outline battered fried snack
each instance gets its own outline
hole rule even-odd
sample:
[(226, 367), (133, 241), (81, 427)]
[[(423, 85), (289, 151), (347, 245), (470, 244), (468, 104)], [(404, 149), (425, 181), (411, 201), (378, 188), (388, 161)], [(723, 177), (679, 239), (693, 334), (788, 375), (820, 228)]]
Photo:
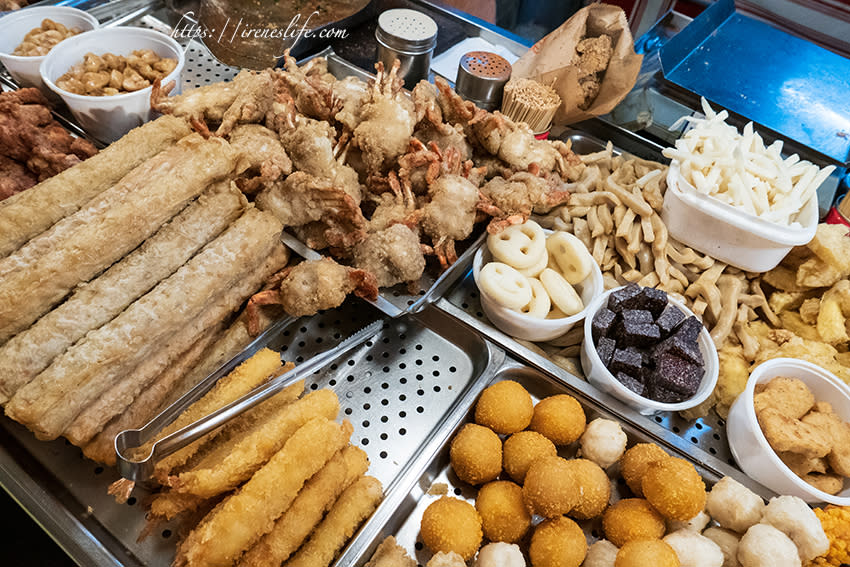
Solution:
[(587, 544), (584, 534), (579, 526), (572, 520), (563, 516), (547, 519), (536, 527), (529, 547), (529, 554), (532, 564), (536, 567), (579, 567), (585, 558), (587, 551)]
[(551, 518), (567, 514), (574, 508), (581, 498), (580, 487), (576, 479), (571, 475), (568, 461), (560, 457), (543, 457), (533, 462), (527, 473), (523, 487), (523, 497), (528, 508), (534, 513), (544, 517)]
[(0, 276), (0, 342), (27, 327), (62, 299), (73, 287), (90, 279), (132, 250), (162, 226), (211, 183), (227, 175), (232, 169), (235, 157), (227, 143), (219, 139), (205, 140), (198, 135), (192, 135), (136, 168), (119, 183), (96, 198), (80, 211), (58, 223), (30, 245), (42, 251), (34, 263), (24, 248), (2, 262), (22, 267)]
[(586, 520), (600, 516), (608, 506), (611, 491), (610, 482), (604, 470), (597, 464), (587, 459), (577, 458), (567, 461), (567, 471), (579, 485), (579, 501), (568, 514), (573, 517), (580, 520)]
[(831, 444), (827, 433), (821, 428), (784, 415), (774, 408), (766, 408), (757, 415), (760, 427), (772, 448), (779, 452), (793, 452), (809, 458), (817, 458), (826, 456), (831, 450)]
[(321, 520), (323, 515), (332, 508), (342, 492), (350, 486), (367, 471), (369, 462), (365, 453), (359, 448), (350, 445), (343, 449), (306, 483), (287, 511), (275, 521), (274, 527), (243, 555), (237, 564), (240, 567), (276, 567), (289, 558), (302, 544)]
[[(347, 443), (353, 429), (347, 420), (342, 426), (323, 418), (317, 418), (307, 423), (294, 434), (277, 454), (231, 497), (217, 506), (179, 545), (174, 563), (175, 567), (199, 565), (231, 564), (237, 557), (273, 528), (274, 522), (291, 504), (306, 481), (316, 473)], [(247, 516), (252, 521), (244, 521)]]
[(226, 181), (214, 185), (135, 250), (87, 285), (77, 290), (63, 303), (40, 319), (31, 327), (15, 336), (0, 348), (0, 402), (5, 402), (21, 387), (43, 370), (59, 355), (90, 331), (110, 321), (129, 305), (185, 263), (202, 247), (217, 236), (233, 221), (240, 216), (246, 205), (245, 198)]
[(417, 567), (417, 563), (408, 555), (406, 550), (398, 544), (393, 536), (387, 536), (378, 546), (368, 563), (364, 567)]
[(134, 129), (96, 155), (22, 193), (0, 202), (0, 257), (6, 257), (31, 238), (46, 230), (59, 220), (76, 212), (92, 199), (113, 185), (135, 168), (191, 133), (191, 128), (186, 120), (169, 116), (165, 116)]
[(621, 547), (628, 542), (643, 539), (659, 539), (664, 535), (666, 528), (663, 517), (644, 499), (632, 498), (618, 501), (607, 509), (603, 516), (603, 528), (606, 538), (616, 546)]
[(531, 422), (534, 411), (534, 406), (530, 394), (517, 382), (510, 380), (505, 380), (487, 387), (481, 394), (475, 408), (475, 422), (489, 428), (500, 434), (511, 434), (524, 430)]
[(61, 23), (45, 18), (38, 27), (32, 29), (26, 34), (21, 42), (13, 51), (13, 55), (24, 56), (40, 56), (45, 55), (56, 45), (65, 39), (81, 33), (82, 29), (75, 27), (69, 28)]
[(482, 527), (481, 518), (473, 506), (466, 502), (452, 497), (445, 496), (429, 504), (423, 514), (420, 527), (421, 536), (425, 545), (434, 552), (455, 552), (467, 561), (473, 557), (481, 544), (482, 536)]
[(815, 402), (814, 395), (804, 382), (798, 379), (783, 377), (778, 377), (771, 380), (764, 390), (754, 395), (754, 406), (757, 415), (767, 408), (775, 409), (782, 415), (794, 419), (800, 419), (811, 409)]
[(520, 484), (524, 483), (527, 472), (534, 461), (545, 456), (557, 456), (557, 449), (551, 441), (539, 433), (532, 431), (521, 431), (512, 435), (503, 444), (503, 464), (505, 472), (514, 480)]
[(465, 424), (452, 441), (450, 451), (451, 466), (458, 478), (463, 481), (473, 485), (482, 484), (493, 480), (500, 474), (502, 467), (502, 444), (498, 436), (490, 429), (474, 424)]
[(673, 457), (652, 462), (647, 468), (641, 483), (644, 494), (648, 502), (665, 517), (674, 520), (685, 521), (692, 518), (705, 508), (706, 499), (705, 484), (693, 465), (687, 461)]
[(543, 399), (535, 406), (532, 420), (529, 428), (543, 435), (549, 439), (556, 445), (566, 445), (578, 440), (586, 428), (586, 419), (583, 408), (575, 398), (566, 394), (560, 394)]
[(56, 80), (56, 86), (73, 94), (87, 96), (108, 96), (137, 91), (152, 85), (154, 81), (163, 79), (177, 67), (177, 59), (160, 56), (150, 49), (135, 50), (128, 56), (107, 53), (103, 54), (87, 53), (83, 61), (73, 66)]
[(621, 475), (633, 493), (637, 496), (643, 497), (643, 491), (641, 486), (643, 477), (649, 465), (653, 462), (667, 458), (669, 455), (657, 445), (650, 443), (638, 443), (626, 451), (621, 460)]
[(375, 477), (364, 476), (343, 492), (320, 525), (315, 530), (308, 541), (287, 564), (292, 567), (327, 567), (364, 520), (369, 517), (383, 499), (382, 485)]
[(680, 562), (673, 548), (665, 542), (659, 539), (633, 540), (622, 546), (616, 557), (614, 567), (645, 567), (651, 565), (655, 567), (680, 567)]
[(484, 536), (491, 542), (502, 542), (515, 543), (521, 539), (531, 526), (531, 516), (524, 503), (521, 487), (509, 481), (495, 481), (484, 485), (480, 488), (476, 497), (475, 507), (481, 518)]

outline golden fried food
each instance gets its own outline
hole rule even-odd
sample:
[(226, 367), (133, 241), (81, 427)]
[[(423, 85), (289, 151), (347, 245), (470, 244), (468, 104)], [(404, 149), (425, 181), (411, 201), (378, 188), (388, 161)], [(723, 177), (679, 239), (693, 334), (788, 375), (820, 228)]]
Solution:
[(509, 481), (493, 481), (481, 487), (476, 498), (475, 506), (481, 518), (484, 537), (493, 542), (500, 542), (515, 543), (523, 537), (531, 525), (531, 517), (524, 503), (522, 489), (519, 485)]
[(568, 472), (578, 484), (580, 496), (578, 502), (568, 514), (577, 519), (584, 520), (594, 518), (602, 514), (608, 506), (611, 492), (610, 480), (603, 469), (595, 463), (589, 460), (581, 458), (567, 460)]
[(482, 484), (494, 480), (500, 474), (502, 466), (502, 444), (498, 436), (490, 429), (474, 424), (465, 424), (452, 441), (450, 451), (451, 466), (458, 478), (465, 482), (474, 485)]
[(666, 530), (664, 519), (650, 504), (647, 500), (640, 498), (632, 498), (618, 501), (609, 507), (603, 514), (603, 528), (606, 538), (619, 547), (631, 541), (643, 539), (658, 539), (662, 537)]
[(815, 402), (814, 395), (804, 382), (796, 378), (778, 377), (771, 380), (764, 390), (754, 395), (754, 404), (756, 415), (767, 408), (774, 408), (782, 415), (795, 419), (800, 419), (811, 409)]
[(643, 476), (642, 483), (643, 492), (648, 502), (665, 517), (672, 520), (686, 521), (692, 518), (705, 508), (706, 500), (705, 484), (693, 465), (687, 461), (675, 457), (671, 457), (651, 463)]
[(784, 415), (774, 408), (766, 408), (758, 414), (759, 424), (766, 438), (773, 449), (778, 452), (793, 452), (809, 458), (823, 457), (830, 453), (831, 445), (828, 433), (821, 428)]
[(586, 426), (586, 419), (583, 408), (575, 398), (566, 394), (559, 394), (541, 400), (535, 407), (530, 429), (542, 434), (549, 439), (556, 445), (566, 445), (574, 442), (582, 435)]
[(34, 28), (27, 33), (21, 43), (13, 50), (13, 55), (22, 56), (40, 56), (45, 55), (56, 45), (63, 40), (83, 32), (80, 28), (75, 27), (69, 28), (58, 22), (45, 18), (41, 23), (39, 27)]
[(82, 62), (73, 66), (56, 80), (56, 85), (61, 89), (73, 94), (89, 96), (108, 96), (137, 91), (149, 87), (157, 80), (161, 80), (172, 72), (177, 67), (177, 60), (173, 58), (163, 57), (149, 49), (133, 50), (130, 55), (126, 56), (107, 53), (101, 55), (87, 53)]
[(523, 386), (513, 380), (504, 380), (488, 387), (483, 391), (476, 405), (475, 414), (475, 422), (487, 427), (500, 434), (512, 434), (524, 430), (531, 423), (534, 412), (534, 406), (530, 395)]
[(482, 521), (477, 511), (471, 504), (459, 499), (445, 496), (431, 503), (423, 513), (420, 529), (422, 539), (425, 545), (434, 552), (455, 552), (468, 561), (474, 556), (480, 546), (482, 539)]
[(845, 274), (850, 273), (850, 241), (847, 237), (848, 230), (845, 226), (836, 224), (819, 224), (814, 238), (807, 245), (809, 249), (830, 266)]
[(835, 473), (850, 478), (850, 424), (843, 421), (839, 415), (834, 412), (830, 404), (820, 402), (815, 405), (815, 409), (803, 417), (801, 421), (805, 424), (816, 427), (826, 434), (830, 445), (830, 451), (827, 457), (828, 465)]
[(655, 461), (667, 458), (669, 455), (657, 445), (650, 443), (639, 443), (628, 449), (624, 454), (621, 460), (621, 475), (633, 493), (637, 496), (643, 496), (643, 491), (641, 486), (642, 480), (648, 466)]
[(417, 567), (417, 562), (410, 557), (405, 549), (399, 545), (394, 536), (387, 536), (378, 546), (369, 561), (364, 567)]
[(544, 517), (550, 518), (566, 514), (579, 502), (581, 496), (578, 482), (570, 473), (570, 468), (567, 460), (556, 456), (547, 456), (536, 460), (528, 470), (523, 488), (523, 497), (526, 504), (532, 512)]
[(635, 540), (624, 545), (617, 554), (614, 565), (618, 567), (679, 567), (681, 563), (672, 547), (660, 539)]
[(503, 461), (504, 469), (511, 478), (520, 484), (524, 483), (527, 471), (533, 462), (541, 457), (557, 455), (557, 449), (551, 441), (539, 433), (532, 431), (521, 431), (512, 435), (504, 442), (503, 451)]
[(584, 560), (587, 552), (587, 543), (582, 529), (572, 520), (563, 516), (546, 520), (536, 527), (529, 548), (529, 556), (534, 567), (579, 567)]

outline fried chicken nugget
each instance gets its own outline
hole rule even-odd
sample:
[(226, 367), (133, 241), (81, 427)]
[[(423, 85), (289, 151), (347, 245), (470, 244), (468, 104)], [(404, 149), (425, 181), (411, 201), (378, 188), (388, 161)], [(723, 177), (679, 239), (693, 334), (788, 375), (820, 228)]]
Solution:
[(237, 564), (240, 567), (277, 567), (296, 551), (319, 523), (324, 515), (334, 504), (342, 492), (350, 486), (367, 471), (369, 463), (368, 457), (360, 448), (349, 445), (336, 454), (327, 464), (306, 483), (287, 511), (277, 519), (273, 528), (245, 553)]
[(264, 534), (271, 530), (275, 521), (291, 504), (306, 481), (315, 474), (341, 449), (347, 444), (353, 428), (347, 420), (341, 425), (324, 418), (316, 418), (306, 424), (293, 434), (280, 451), (232, 496), (217, 506), (179, 545), (173, 567), (229, 565)]
[[(821, 402), (815, 405), (816, 411), (812, 411), (802, 418), (802, 423), (818, 427), (828, 435), (831, 446), (831, 450), (827, 456), (827, 461), (834, 472), (842, 476), (850, 477), (850, 425), (842, 420), (832, 409), (828, 403)], [(818, 469), (817, 472), (827, 472)]]
[(795, 419), (800, 419), (811, 409), (815, 402), (814, 395), (804, 382), (796, 378), (778, 377), (771, 380), (764, 390), (754, 396), (754, 407), (757, 415), (767, 408), (775, 408), (781, 415)]
[(642, 489), (647, 500), (656, 510), (668, 519), (684, 521), (692, 518), (705, 508), (706, 500), (705, 484), (693, 465), (687, 461), (674, 457), (669, 457), (649, 465), (642, 479)]
[(533, 401), (527, 390), (517, 382), (510, 380), (505, 380), (487, 387), (481, 394), (475, 408), (475, 422), (487, 427), (500, 434), (512, 434), (524, 430), (531, 422), (534, 411)]
[(774, 408), (766, 408), (758, 414), (758, 421), (765, 436), (772, 448), (777, 452), (793, 452), (809, 458), (816, 458), (823, 457), (830, 453), (832, 446), (828, 434), (822, 428), (784, 415)]
[(383, 498), (382, 484), (372, 476), (363, 476), (343, 492), (320, 525), (316, 528), (308, 541), (287, 564), (288, 567), (327, 567), (359, 527), (375, 510)]
[(452, 497), (444, 496), (430, 504), (426, 509), (423, 514), (420, 526), (421, 537), (425, 545), (434, 552), (455, 552), (467, 561), (473, 557), (480, 546), (483, 534), (481, 518), (475, 508), (467, 502)]

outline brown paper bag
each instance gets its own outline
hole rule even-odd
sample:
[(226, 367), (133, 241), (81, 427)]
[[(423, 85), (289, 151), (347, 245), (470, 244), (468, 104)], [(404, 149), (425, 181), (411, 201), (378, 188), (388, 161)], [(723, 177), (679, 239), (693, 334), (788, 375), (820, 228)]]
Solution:
[[(563, 126), (610, 112), (630, 91), (634, 85), (640, 69), (643, 56), (635, 53), (626, 15), (620, 7), (606, 4), (593, 4), (578, 11), (562, 25), (539, 41), (513, 65), (512, 76), (518, 78), (530, 78), (553, 87), (562, 99), (562, 103), (553, 120), (553, 124)], [(572, 64), (576, 46), (585, 36), (595, 37), (604, 34), (612, 37), (612, 57), (601, 81), (598, 95), (585, 111), (578, 106), (582, 99), (582, 91), (578, 81), (579, 71)]]

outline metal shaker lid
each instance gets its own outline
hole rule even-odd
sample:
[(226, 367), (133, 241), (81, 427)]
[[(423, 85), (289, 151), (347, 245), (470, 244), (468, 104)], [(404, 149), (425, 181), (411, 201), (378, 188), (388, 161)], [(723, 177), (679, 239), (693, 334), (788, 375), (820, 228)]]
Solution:
[(456, 89), (458, 94), (484, 108), (491, 109), (500, 106), (504, 87), (510, 78), (512, 69), (510, 63), (504, 58), (494, 53), (481, 51), (474, 51), (466, 54), (460, 59), (456, 83)]
[(438, 28), (434, 20), (426, 14), (410, 9), (392, 9), (383, 12), (378, 18), (378, 25), (375, 33), (378, 40), (393, 49), (414, 54), (428, 52), (436, 46), (436, 41)]

